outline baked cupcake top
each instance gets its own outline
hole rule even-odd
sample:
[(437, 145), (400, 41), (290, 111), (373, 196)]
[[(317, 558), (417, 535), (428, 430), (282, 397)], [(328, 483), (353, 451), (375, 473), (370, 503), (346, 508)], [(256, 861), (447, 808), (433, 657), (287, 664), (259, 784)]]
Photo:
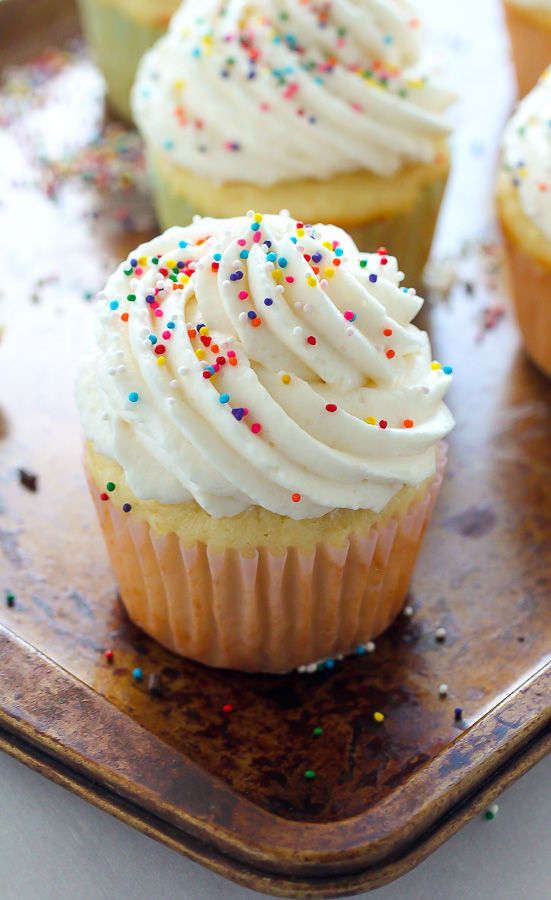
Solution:
[(194, 499), (213, 517), (232, 516), (253, 505), (297, 519), (320, 516), (336, 508), (381, 510), (404, 484), (418, 485), (435, 472), (436, 444), (451, 428), (454, 422), (442, 399), (450, 384), (451, 369), (433, 361), (427, 334), (410, 324), (423, 302), (412, 290), (399, 288), (403, 275), (382, 247), (376, 254), (360, 254), (350, 237), (334, 226), (307, 226), (286, 217), (253, 215), (229, 220), (198, 219), (186, 228), (175, 227), (136, 250), (116, 271), (98, 297), (95, 333), (77, 374), (76, 396), (86, 435), (98, 452), (119, 463), (135, 496), (172, 504)]
[(523, 212), (544, 234), (551, 241), (551, 67), (543, 75), (536, 86), (521, 102), (505, 130), (503, 139), (502, 166), (511, 179), (516, 189)]
[(132, 96), (134, 119), (150, 145), (187, 170), (220, 184), (231, 180), (265, 185), (302, 178), (322, 180), (336, 174), (366, 169), (381, 176), (391, 176), (409, 162), (432, 163), (450, 129), (442, 113), (454, 97), (420, 69), (420, 23), (406, 0), (337, 0), (327, 3), (314, 0), (252, 0), (204, 0), (183, 3), (171, 22), (169, 31), (142, 59)]

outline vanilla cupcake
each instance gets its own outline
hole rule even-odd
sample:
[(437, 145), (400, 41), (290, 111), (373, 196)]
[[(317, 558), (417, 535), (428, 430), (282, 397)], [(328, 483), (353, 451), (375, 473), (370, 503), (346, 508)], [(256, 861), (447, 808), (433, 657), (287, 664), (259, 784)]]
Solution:
[(86, 38), (104, 75), (107, 86), (107, 99), (109, 106), (114, 113), (127, 122), (132, 122), (129, 98), (131, 88), (139, 61), (146, 50), (158, 40), (165, 31), (172, 15), (179, 6), (179, 0), (78, 0)]
[(549, 69), (533, 90), (521, 103), (506, 129), (503, 139), (501, 168), (498, 181), (498, 211), (504, 237), (515, 307), (526, 350), (532, 359), (546, 374), (551, 376), (551, 78)]
[(202, 4), (184, 3), (173, 19), (168, 33), (148, 52), (141, 63), (132, 96), (134, 118), (146, 142), (161, 226), (188, 223), (194, 213), (231, 218), (250, 206), (275, 213), (284, 208), (306, 222), (331, 221), (348, 231), (361, 249), (372, 250), (382, 246), (398, 256), (411, 284), (418, 286), (426, 262), (449, 169), (448, 124), (442, 114), (453, 98), (420, 65), (420, 26), (415, 14), (404, 0), (339, 0), (327, 5), (308, 1), (291, 5), (283, 0), (257, 0), (245, 5), (236, 0), (208, 0)]
[(521, 98), (531, 90), (544, 70), (551, 63), (551, 0), (504, 0), (504, 4), (511, 41), (512, 50)]
[(311, 662), (351, 652), (384, 631), (401, 610), (421, 542), (440, 484), (445, 455), (440, 442), (454, 423), (442, 399), (449, 386), (451, 370), (432, 360), (428, 336), (410, 323), (423, 303), (414, 291), (398, 287), (403, 277), (394, 257), (360, 254), (351, 239), (335, 226), (306, 227), (285, 216), (251, 215), (231, 220), (199, 219), (186, 228), (175, 227), (141, 247), (115, 272), (98, 298), (95, 333), (77, 374), (76, 395), (86, 436), (86, 468), (123, 603), (134, 622), (173, 651), (210, 665), (252, 671), (283, 672)]

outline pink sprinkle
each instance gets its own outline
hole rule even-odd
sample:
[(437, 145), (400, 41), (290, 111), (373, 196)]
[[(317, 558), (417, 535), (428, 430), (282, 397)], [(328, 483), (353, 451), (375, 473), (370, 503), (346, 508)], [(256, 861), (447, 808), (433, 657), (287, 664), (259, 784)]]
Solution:
[(154, 310), (158, 308), (159, 308), (159, 304), (156, 300), (151, 304), (151, 308)]
[(255, 232), (253, 237), (253, 241), (257, 243), (260, 242), (262, 236), (260, 231), (256, 231), (258, 232)]
[(247, 408), (243, 408), (243, 415), (244, 417), (248, 415), (249, 410)]
[(264, 102), (260, 104), (260, 110), (263, 112), (267, 112), (269, 109), (270, 108), (268, 103)]
[(289, 283), (293, 283), (294, 281), (294, 277), (290, 276), (287, 276), (285, 280)]
[(249, 295), (247, 291), (242, 291), (238, 294), (240, 300), (244, 300), (248, 298)]
[(255, 434), (257, 434), (261, 429), (261, 425), (258, 423), (254, 423), (251, 427), (251, 431)]
[(215, 372), (218, 372), (220, 369), (220, 365), (216, 363), (213, 366)]
[(348, 321), (350, 321), (354, 320), (355, 316), (354, 312), (350, 310), (346, 310), (344, 314), (344, 318)]
[(299, 87), (297, 83), (292, 83), (284, 90), (283, 96), (287, 99), (292, 98), (297, 91), (298, 91)]
[(159, 308), (158, 308), (154, 310), (154, 315), (159, 318), (163, 316), (163, 310)]
[(162, 334), (163, 339), (168, 340), (171, 338), (171, 332), (167, 330), (165, 330)]
[(227, 352), (227, 356), (230, 358), (234, 358), (236, 356), (235, 351), (231, 350), (228, 350)]
[(356, 111), (360, 112), (363, 110), (362, 109), (361, 105), (357, 102), (351, 102), (351, 107)]
[(237, 242), (238, 245), (242, 247), (246, 245), (246, 240), (244, 239), (238, 239)]
[(139, 267), (138, 266), (135, 270), (135, 275), (139, 275), (138, 276), (143, 274), (143, 268)]
[(337, 46), (341, 47), (346, 45), (346, 41), (344, 37), (339, 37), (337, 40)]

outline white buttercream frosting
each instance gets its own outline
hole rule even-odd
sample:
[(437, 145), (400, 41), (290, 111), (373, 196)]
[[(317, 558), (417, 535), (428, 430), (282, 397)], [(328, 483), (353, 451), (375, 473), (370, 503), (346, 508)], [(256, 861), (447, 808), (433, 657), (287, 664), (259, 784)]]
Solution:
[(551, 69), (548, 69), (533, 90), (522, 100), (504, 132), (502, 164), (513, 180), (525, 215), (536, 224), (550, 241), (551, 239)]
[(134, 118), (148, 143), (180, 166), (217, 184), (239, 180), (262, 185), (303, 178), (322, 180), (336, 174), (366, 169), (382, 176), (391, 176), (409, 162), (431, 163), (438, 153), (438, 143), (450, 131), (443, 112), (453, 98), (420, 65), (419, 22), (406, 0), (333, 0), (327, 3), (314, 0), (203, 0), (199, 2), (184, 2), (172, 20), (168, 33), (143, 57), (132, 94)]
[(187, 228), (175, 227), (136, 250), (115, 272), (98, 298), (95, 331), (77, 375), (76, 396), (86, 435), (98, 452), (121, 464), (131, 490), (140, 498), (176, 503), (194, 499), (213, 517), (232, 516), (254, 504), (297, 519), (319, 516), (336, 508), (381, 510), (404, 484), (418, 485), (435, 473), (436, 446), (454, 423), (442, 399), (450, 384), (450, 371), (433, 362), (427, 334), (410, 324), (423, 302), (412, 290), (401, 289), (397, 261), (383, 252), (361, 255), (350, 238), (335, 226), (302, 227), (287, 216), (254, 216), (230, 220), (198, 219)]
[(547, 10), (551, 11), (551, 0), (505, 0), (510, 5), (535, 10)]

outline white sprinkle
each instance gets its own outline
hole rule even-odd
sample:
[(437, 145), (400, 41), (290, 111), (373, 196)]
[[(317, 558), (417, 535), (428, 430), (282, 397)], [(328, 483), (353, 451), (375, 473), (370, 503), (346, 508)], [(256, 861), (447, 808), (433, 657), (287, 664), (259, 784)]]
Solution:
[(175, 398), (173, 397), (168, 397), (167, 400), (168, 405), (172, 405), (171, 406), (175, 404)]
[(294, 303), (294, 308), (298, 310), (300, 310), (303, 308), (303, 304), (299, 301), (298, 301)]
[(346, 330), (346, 335), (349, 336), (353, 336), (355, 333), (355, 329), (352, 327), (347, 327)]
[(239, 314), (239, 321), (244, 323), (245, 322), (249, 319), (247, 312), (244, 311)]
[(126, 367), (123, 365), (119, 365), (117, 368), (117, 374), (121, 375), (125, 374), (126, 370)]
[(491, 813), (492, 813), (495, 817), (499, 811), (499, 805), (496, 803), (494, 803), (489, 806), (487, 811)]
[(427, 386), (423, 385), (422, 387), (421, 385), (421, 392), (426, 395), (427, 394), (430, 392), (430, 388)]
[(414, 611), (412, 606), (409, 605), (404, 607), (403, 612), (404, 616), (408, 618), (410, 618), (414, 615)]
[(108, 370), (108, 374), (112, 376), (114, 376), (116, 373), (116, 369), (113, 367), (109, 367)]
[(115, 351), (115, 358), (119, 359), (124, 357), (124, 351), (121, 349), (119, 349)]
[(280, 210), (279, 214), (281, 217), (288, 218), (290, 217), (290, 213), (288, 209), (284, 209)]
[(145, 348), (149, 348), (152, 346), (151, 343), (147, 337), (144, 341), (143, 339), (143, 347)]
[(178, 368), (178, 374), (182, 376), (184, 376), (188, 374), (188, 367), (184, 366), (182, 366)]
[(303, 253), (305, 248), (304, 247), (302, 244), (297, 244), (296, 246), (298, 251), (302, 253)]
[(436, 629), (434, 636), (437, 641), (441, 642), (445, 640), (447, 635), (447, 632), (445, 627), (441, 626)]
[(172, 380), (170, 383), (170, 385), (171, 389), (175, 390), (178, 389), (179, 385), (177, 381), (176, 380)]
[(222, 286), (227, 289), (228, 288), (231, 286), (231, 281), (227, 279), (223, 281)]
[(304, 665), (300, 665), (297, 670), (299, 674), (305, 674), (307, 671), (307, 667)]
[(108, 421), (110, 418), (110, 414), (106, 412), (104, 412), (101, 417), (103, 421)]
[(440, 685), (438, 690), (439, 694), (440, 697), (444, 697), (448, 695), (448, 685), (444, 683)]
[(308, 313), (312, 311), (312, 305), (308, 303), (304, 305), (303, 309), (305, 313)]
[(327, 289), (328, 285), (328, 281), (326, 279), (322, 279), (320, 282), (320, 286), (323, 290)]
[(308, 674), (312, 674), (316, 672), (317, 670), (317, 663), (311, 663), (306, 667), (306, 671)]
[(293, 333), (296, 337), (300, 337), (302, 335), (303, 331), (301, 327), (299, 326), (295, 326), (293, 329)]
[(366, 463), (362, 463), (361, 465), (360, 463), (360, 472), (363, 476), (364, 475), (368, 474), (369, 468), (367, 464)]
[(365, 648), (366, 652), (371, 653), (375, 652), (376, 646), (375, 642), (371, 641), (370, 641), (365, 644)]
[(376, 346), (376, 350), (379, 352), (383, 352), (384, 348), (383, 345), (379, 344), (377, 345)]

